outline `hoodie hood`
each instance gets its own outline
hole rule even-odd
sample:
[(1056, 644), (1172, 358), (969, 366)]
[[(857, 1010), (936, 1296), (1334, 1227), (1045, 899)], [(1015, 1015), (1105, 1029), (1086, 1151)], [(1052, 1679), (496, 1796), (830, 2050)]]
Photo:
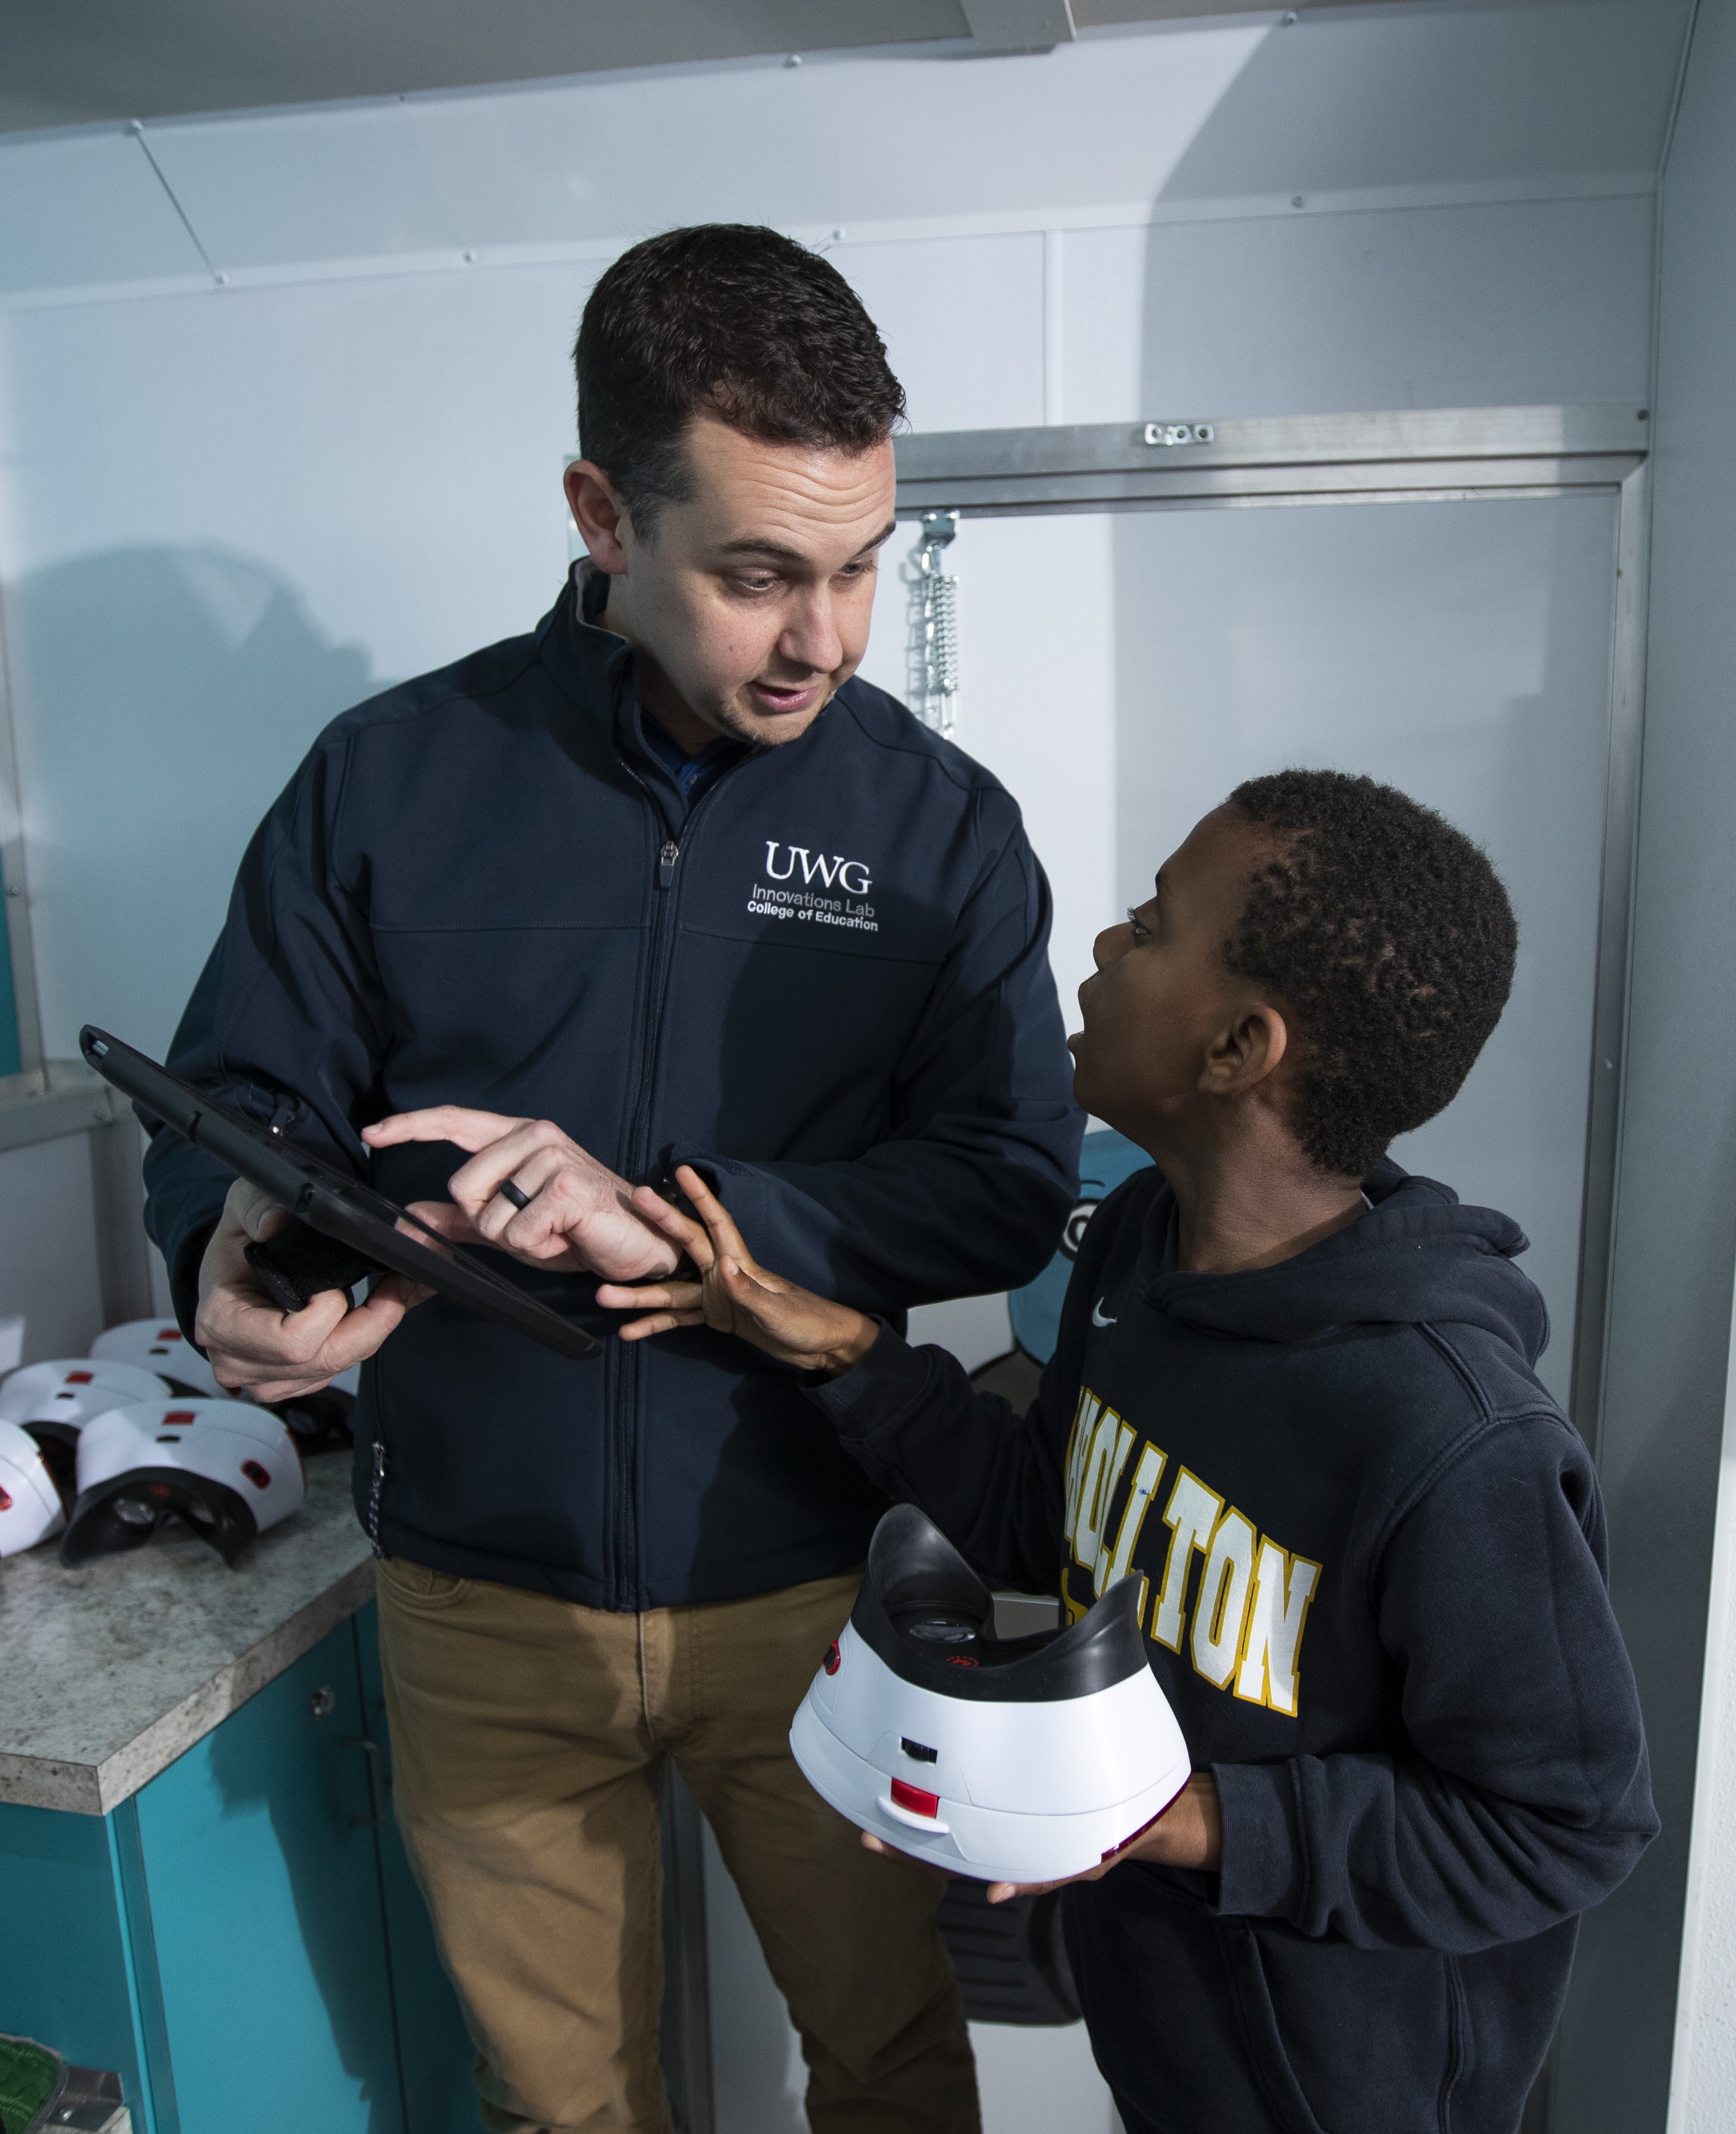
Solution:
[[(1520, 1226), (1497, 1210), (1462, 1205), (1449, 1187), (1384, 1161), (1363, 1182), (1372, 1208), (1351, 1226), (1275, 1267), (1225, 1275), (1170, 1271), (1141, 1277), (1140, 1292), (1148, 1303), (1178, 1321), (1227, 1335), (1291, 1343), (1310, 1342), (1371, 1325), (1431, 1322), (1473, 1325), (1497, 1338), (1533, 1366), (1549, 1339), (1548, 1316), (1541, 1293), (1512, 1261), (1529, 1248)], [(1160, 1269), (1174, 1200), (1165, 1186), (1148, 1210), (1141, 1264)]]

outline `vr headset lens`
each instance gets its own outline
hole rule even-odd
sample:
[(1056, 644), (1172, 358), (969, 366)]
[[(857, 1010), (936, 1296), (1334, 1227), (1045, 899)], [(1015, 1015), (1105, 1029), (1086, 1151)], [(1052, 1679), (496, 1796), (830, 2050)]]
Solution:
[(257, 1530), (253, 1512), (228, 1486), (191, 1473), (160, 1470), (121, 1477), (106, 1487), (107, 1494), (77, 1509), (63, 1539), (60, 1552), (62, 1562), (74, 1567), (108, 1554), (137, 1549), (151, 1541), (166, 1515), (180, 1517), (232, 1564), (239, 1551)]

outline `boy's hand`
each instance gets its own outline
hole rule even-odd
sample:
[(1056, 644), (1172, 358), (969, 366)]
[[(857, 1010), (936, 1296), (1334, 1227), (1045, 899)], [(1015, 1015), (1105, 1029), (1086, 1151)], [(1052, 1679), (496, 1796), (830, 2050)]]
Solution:
[(609, 1283), (599, 1287), (596, 1301), (608, 1310), (646, 1309), (650, 1315), (626, 1323), (617, 1330), (623, 1340), (635, 1340), (674, 1328), (702, 1324), (745, 1340), (784, 1364), (835, 1377), (850, 1369), (872, 1345), (879, 1330), (875, 1321), (846, 1307), (819, 1297), (758, 1266), (726, 1211), (692, 1166), (681, 1166), (675, 1179), (702, 1219), (697, 1224), (670, 1205), (649, 1187), (639, 1187), (631, 1196), (635, 1214), (687, 1255), (698, 1272), (697, 1280), (676, 1280), (635, 1287)]
[[(1172, 1866), (1197, 1869), (1218, 1869), (1222, 1861), (1222, 1818), (1215, 1777), (1211, 1771), (1194, 1772), (1187, 1786), (1159, 1816), (1097, 1866), (1061, 1881), (1027, 1885), (1005, 1882), (990, 1885), (987, 1901), (996, 1905), (1015, 1897), (1038, 1895), (1072, 1883), (1097, 1881), (1126, 1861), (1141, 1859)], [(861, 1841), (865, 1848), (890, 1857), (909, 1858), (872, 1834), (865, 1832)]]

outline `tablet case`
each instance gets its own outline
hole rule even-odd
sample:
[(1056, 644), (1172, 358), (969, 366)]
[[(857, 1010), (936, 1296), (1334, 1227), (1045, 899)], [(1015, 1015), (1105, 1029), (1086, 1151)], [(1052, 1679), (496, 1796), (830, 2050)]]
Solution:
[(272, 1238), (246, 1247), (246, 1256), (268, 1294), (287, 1311), (299, 1310), (315, 1295), (334, 1287), (349, 1292), (370, 1275), (394, 1272), (569, 1359), (585, 1359), (600, 1353), (598, 1338), (526, 1294), (369, 1185), (234, 1113), (100, 1029), (88, 1026), (80, 1031), (80, 1050), (93, 1069), (137, 1103), (287, 1208), (292, 1220)]

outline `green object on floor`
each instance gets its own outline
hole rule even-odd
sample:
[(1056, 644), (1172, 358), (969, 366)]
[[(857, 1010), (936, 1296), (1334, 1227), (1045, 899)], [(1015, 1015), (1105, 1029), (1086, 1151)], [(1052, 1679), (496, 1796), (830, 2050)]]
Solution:
[(30, 2040), (0, 2034), (0, 2127), (5, 2134), (27, 2134), (65, 2084), (65, 2064), (60, 2055)]

